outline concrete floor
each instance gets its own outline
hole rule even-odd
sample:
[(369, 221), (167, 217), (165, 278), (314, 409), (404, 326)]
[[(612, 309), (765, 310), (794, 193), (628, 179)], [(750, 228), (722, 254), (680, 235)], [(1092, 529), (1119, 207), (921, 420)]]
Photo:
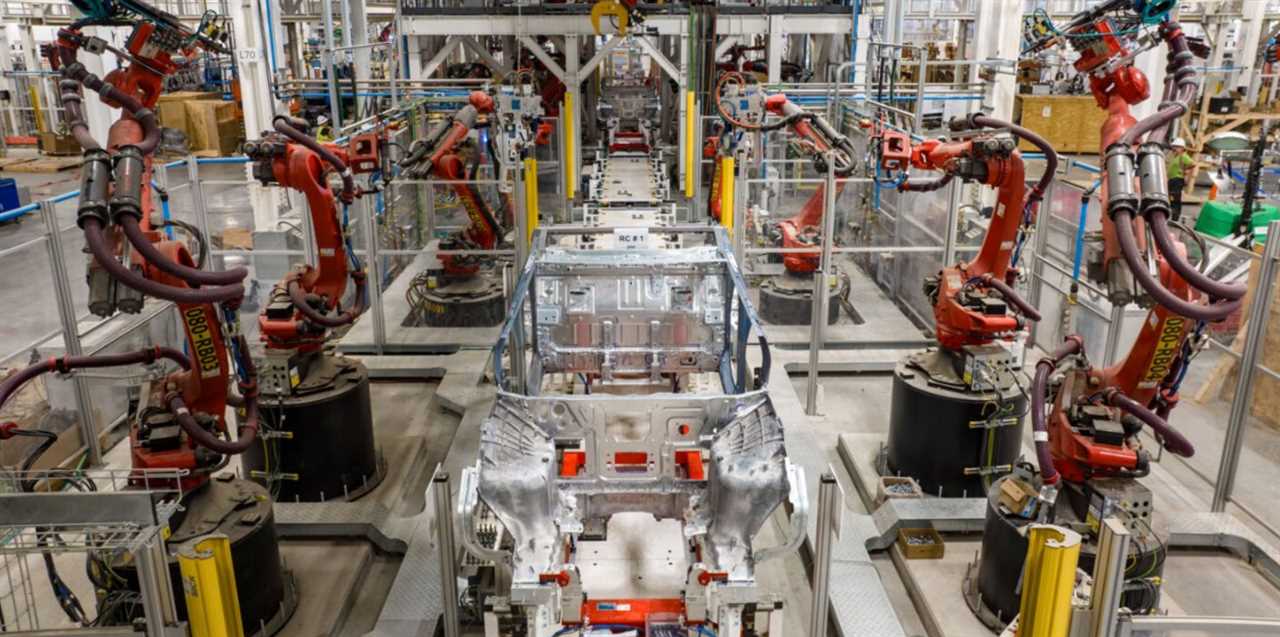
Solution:
[[(481, 385), (466, 406), (440, 396), (434, 383), (393, 381), (373, 384), (377, 436), (393, 471), (371, 496), (402, 514), (420, 510), (429, 469), (439, 464), (454, 473), (474, 459), (479, 409), (493, 394)], [(399, 565), (397, 558), (377, 552), (361, 541), (287, 541), (281, 551), (300, 582), (301, 605), (294, 619), (280, 634), (294, 637), (362, 635), (372, 627)], [(1166, 591), (1181, 613), (1193, 614), (1272, 616), (1280, 615), (1280, 594), (1246, 564), (1216, 554), (1176, 553), (1168, 561)], [(823, 449), (834, 450), (839, 433), (887, 433), (890, 376), (823, 374), (820, 409), (828, 417), (810, 420), (812, 433)], [(0, 264), (19, 274), (0, 293), (1, 307), (25, 307), (0, 325), (0, 350), (35, 338), (56, 324), (56, 314), (31, 308), (53, 308), (33, 299), (48, 298), (48, 262), (39, 258), (45, 248), (38, 245), (0, 260)], [(1197, 504), (1206, 507), (1212, 490), (1206, 479), (1215, 477), (1228, 406), (1217, 400), (1201, 406), (1187, 399), (1174, 413), (1173, 424), (1186, 433), (1201, 451), (1192, 459), (1166, 458), (1162, 464)], [(1280, 513), (1274, 506), (1274, 485), (1280, 481), (1280, 432), (1254, 425), (1248, 434), (1236, 494), (1278, 525)], [(948, 538), (948, 554), (929, 575), (934, 591), (954, 591), (954, 597), (934, 600), (949, 609), (946, 635), (985, 635), (959, 600), (959, 581), (978, 544), (974, 538)], [(804, 633), (809, 600), (805, 562), (796, 556), (761, 566), (760, 578), (769, 585), (788, 592), (787, 635)], [(922, 336), (904, 316), (876, 302), (865, 326), (847, 326), (849, 340), (910, 339)], [(211, 228), (252, 225), (243, 188), (211, 185), (206, 189)], [(872, 558), (908, 635), (925, 634), (925, 627), (894, 564), (885, 553)], [(78, 188), (78, 173), (67, 171), (48, 176), (0, 172), (30, 187), (35, 199)], [(23, 223), (0, 226), (0, 250), (19, 245), (45, 233), (40, 219), (28, 218)], [(824, 353), (824, 360), (892, 360), (902, 352), (888, 350)], [(1209, 351), (1194, 366), (1185, 393), (1193, 392), (1213, 369), (1215, 352)], [(474, 388), (484, 367), (482, 351), (449, 374), (466, 373)], [(795, 350), (776, 354), (774, 364), (783, 369), (803, 369), (805, 352)], [(776, 341), (799, 345), (807, 340), (807, 329), (769, 329)], [(242, 166), (205, 166), (207, 179), (241, 179)], [(884, 295), (864, 276), (855, 281), (854, 301)], [(179, 190), (172, 200), (175, 217), (191, 218), (190, 195)], [(69, 233), (68, 268), (74, 281), (80, 273), (74, 233)], [(768, 544), (780, 537), (781, 519), (776, 518), (762, 530), (759, 542)], [(58, 222), (66, 227), (74, 221), (73, 203), (58, 206)], [(83, 591), (82, 569), (67, 567), (69, 585)], [(802, 401), (805, 376), (802, 372), (790, 378)], [(845, 498), (851, 508), (861, 508), (855, 497)], [(175, 169), (170, 186), (181, 182)]]
[[(1217, 554), (1174, 552), (1168, 559), (1166, 570), (1166, 601), (1171, 613), (1266, 617), (1280, 617), (1280, 590), (1271, 585), (1251, 566), (1229, 556)], [(945, 637), (984, 637), (991, 634), (968, 610), (959, 591), (967, 567), (980, 548), (980, 536), (947, 535), (946, 555), (941, 560), (908, 562), (908, 567), (936, 616), (943, 618)], [(842, 432), (887, 435), (889, 423), (888, 398), (892, 390), (892, 376), (888, 374), (830, 375), (821, 376), (822, 395), (821, 412), (828, 415), (849, 414), (854, 416), (829, 417), (834, 428)], [(792, 382), (799, 394), (805, 392), (805, 375), (792, 375)], [(1197, 510), (1207, 510), (1208, 502), (1195, 497)], [(845, 499), (855, 508), (861, 509), (861, 502), (853, 496)], [(1179, 464), (1166, 458), (1161, 467)], [(1168, 501), (1157, 503), (1168, 508), (1176, 505)], [(1184, 432), (1190, 433), (1188, 423), (1180, 423)], [(1177, 633), (1182, 637), (1190, 637), (1199, 633)]]

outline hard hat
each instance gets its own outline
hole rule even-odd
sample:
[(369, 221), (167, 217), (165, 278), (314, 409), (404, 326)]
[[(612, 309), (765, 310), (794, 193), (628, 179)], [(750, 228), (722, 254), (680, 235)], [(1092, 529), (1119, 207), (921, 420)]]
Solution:
[(1177, 147), (1186, 148), (1186, 143), (1183, 138), (1179, 137), (1180, 138), (1175, 138), (1171, 144), (1171, 146), (1177, 148)]

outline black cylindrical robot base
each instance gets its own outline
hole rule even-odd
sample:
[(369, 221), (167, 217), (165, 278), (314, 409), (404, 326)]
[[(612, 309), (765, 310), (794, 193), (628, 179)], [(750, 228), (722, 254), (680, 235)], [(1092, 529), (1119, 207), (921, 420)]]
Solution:
[(374, 488), (385, 475), (385, 468), (376, 446), (373, 428), (368, 371), (363, 364), (350, 359), (325, 355), (310, 371), (304, 385), (317, 373), (327, 377), (319, 389), (284, 397), (264, 396), (261, 401), (263, 430), (260, 436), (261, 444), (256, 444), (242, 455), (243, 466), (252, 478), (270, 488), (279, 502), (313, 502), (358, 498)]
[[(810, 325), (812, 321), (814, 299), (812, 278), (805, 279), (791, 275), (785, 275), (768, 279), (759, 287), (759, 315), (766, 324), (779, 325)], [(837, 323), (841, 306), (838, 289), (831, 289), (827, 301), (827, 325)], [(795, 281), (807, 281), (807, 284), (795, 285)]]
[[(976, 587), (982, 609), (974, 609), (980, 618), (995, 630), (1002, 629), (1020, 610), (1020, 582), (1024, 568), (1028, 542), (1023, 529), (1034, 521), (1000, 512), (998, 501), (999, 485), (998, 480), (987, 497), (986, 518), (978, 567)], [(1131, 541), (1126, 564), (1126, 578), (1132, 581), (1160, 577), (1163, 571), (1164, 549), (1159, 544), (1146, 545)], [(1130, 609), (1149, 610), (1158, 602), (1158, 589), (1135, 586), (1127, 587), (1121, 598), (1122, 605)], [(1098, 551), (1098, 535), (1091, 532), (1083, 535), (1077, 567), (1089, 573), (1093, 573)], [(1074, 516), (1060, 495), (1055, 511), (1055, 518), (1059, 523), (1074, 522)], [(999, 619), (998, 625), (994, 625), (993, 619)]]
[(888, 475), (908, 476), (916, 480), (925, 494), (943, 497), (982, 497), (989, 483), (1010, 469), (1019, 456), (1027, 399), (1009, 374), (996, 390), (976, 391), (963, 386), (963, 382), (949, 383), (938, 382), (946, 372), (941, 365), (951, 365), (943, 352), (913, 353), (897, 363), (893, 382), (889, 433), (884, 465), (880, 469)]
[[(178, 619), (186, 621), (187, 613), (183, 582), (177, 557), (184, 544), (198, 542), (210, 534), (225, 535), (229, 541), (241, 618), (245, 634), (260, 637), (274, 634), (289, 620), (297, 606), (297, 596), (291, 574), (285, 570), (281, 559), (273, 514), (273, 502), (262, 485), (226, 474), (184, 497), (184, 508), (170, 520), (171, 534), (166, 543), (169, 555), (170, 578)], [(112, 565), (112, 575), (123, 579), (125, 588), (138, 590), (137, 571), (131, 563)], [(100, 612), (105, 610), (100, 600)]]
[(473, 283), (467, 285), (455, 284), (422, 292), (420, 304), (414, 308), (407, 320), (412, 320), (413, 326), (438, 327), (488, 327), (500, 325), (506, 318), (506, 301), (500, 284), (496, 281), (488, 281), (479, 286)]

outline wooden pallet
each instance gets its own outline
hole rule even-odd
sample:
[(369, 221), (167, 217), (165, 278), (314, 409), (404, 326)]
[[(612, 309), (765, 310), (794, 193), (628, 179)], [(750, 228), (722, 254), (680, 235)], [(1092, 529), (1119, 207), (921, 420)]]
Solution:
[(17, 156), (15, 157), (0, 157), (0, 170), (4, 170), (13, 165), (14, 165), (34, 160), (36, 158), (28, 156)]
[(80, 166), (83, 158), (78, 157), (46, 157), (14, 163), (3, 167), (5, 171), (27, 173), (54, 173)]

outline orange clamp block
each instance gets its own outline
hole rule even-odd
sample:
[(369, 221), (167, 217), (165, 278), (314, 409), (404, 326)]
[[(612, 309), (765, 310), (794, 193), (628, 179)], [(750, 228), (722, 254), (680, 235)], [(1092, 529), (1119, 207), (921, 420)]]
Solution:
[(564, 478), (573, 478), (580, 474), (585, 466), (586, 458), (585, 451), (577, 450), (563, 451), (561, 460), (559, 477)]
[(690, 480), (706, 480), (705, 466), (703, 460), (701, 450), (697, 449), (679, 450), (675, 451), (675, 461), (677, 465), (684, 468), (686, 478)]

